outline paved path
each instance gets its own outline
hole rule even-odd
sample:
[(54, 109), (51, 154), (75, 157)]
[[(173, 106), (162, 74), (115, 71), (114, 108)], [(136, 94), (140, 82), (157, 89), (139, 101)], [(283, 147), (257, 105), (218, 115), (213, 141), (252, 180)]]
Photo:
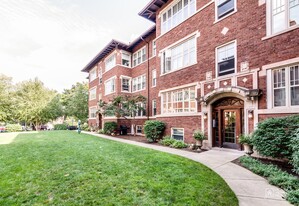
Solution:
[(103, 135), (95, 134), (97, 133), (83, 132), (85, 133), (111, 140), (125, 143), (139, 146), (152, 149), (177, 155), (190, 159), (203, 164), (207, 166), (213, 170), (221, 176), (227, 183), (236, 195), (239, 201), (239, 206), (287, 206), (292, 205), (282, 198), (284, 191), (278, 188), (271, 185), (263, 178), (253, 173), (248, 170), (233, 163), (231, 161), (238, 158), (244, 154), (243, 152), (232, 150), (225, 149), (215, 148), (209, 151), (201, 153), (196, 153), (160, 146), (138, 142)]

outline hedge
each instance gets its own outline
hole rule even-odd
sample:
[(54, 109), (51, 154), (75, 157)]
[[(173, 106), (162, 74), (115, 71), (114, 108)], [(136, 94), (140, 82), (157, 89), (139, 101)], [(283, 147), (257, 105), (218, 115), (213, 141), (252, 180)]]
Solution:
[(150, 120), (145, 122), (144, 131), (145, 134), (147, 139), (151, 142), (155, 142), (159, 139), (160, 139), (163, 134), (165, 127), (165, 123), (161, 121), (154, 120)]
[(104, 133), (107, 134), (111, 135), (113, 133), (117, 130), (117, 123), (115, 122), (105, 122), (104, 125)]

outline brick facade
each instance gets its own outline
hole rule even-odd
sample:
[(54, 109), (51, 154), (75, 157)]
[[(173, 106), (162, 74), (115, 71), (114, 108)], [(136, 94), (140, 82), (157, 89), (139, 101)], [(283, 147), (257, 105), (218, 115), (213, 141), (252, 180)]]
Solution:
[[(121, 90), (121, 76), (127, 76), (133, 78), (146, 74), (146, 87), (144, 91), (129, 93), (129, 95), (141, 94), (147, 98), (147, 108), (149, 112), (146, 117), (136, 120), (136, 124), (143, 125), (147, 119), (157, 119), (166, 123), (165, 135), (171, 135), (171, 128), (184, 128), (184, 141), (188, 143), (194, 142), (192, 135), (194, 130), (199, 129), (204, 130), (208, 137), (206, 143), (208, 147), (213, 146), (213, 135), (215, 129), (213, 103), (221, 98), (236, 97), (244, 101), (242, 117), (242, 133), (249, 133), (253, 131), (257, 123), (267, 118), (295, 114), (299, 114), (299, 105), (288, 107), (272, 107), (273, 95), (267, 94), (274, 89), (270, 77), (273, 69), (291, 65), (299, 65), (299, 21), (296, 26), (274, 35), (267, 34), (268, 21), (267, 16), (269, 1), (246, 0), (237, 0), (236, 11), (221, 20), (215, 20), (215, 2), (207, 0), (197, 0), (195, 13), (184, 21), (163, 34), (161, 26), (163, 15), (176, 1), (160, 2), (160, 8), (156, 8), (154, 15), (146, 16), (150, 6), (158, 2), (152, 0), (139, 15), (148, 18), (156, 23), (154, 29), (148, 31), (124, 49), (131, 54), (146, 46), (146, 61), (136, 67), (128, 68), (121, 65), (121, 53), (123, 49), (116, 47), (107, 54), (102, 56), (97, 63), (91, 62), (82, 70), (88, 72), (95, 67), (98, 75), (100, 67), (103, 71), (103, 81), (99, 84), (99, 78), (89, 83), (90, 88), (97, 87), (97, 99), (89, 102), (89, 107), (96, 106), (101, 93), (101, 99), (107, 102), (115, 96), (124, 94)], [(178, 70), (163, 75), (161, 62), (163, 51), (189, 36), (195, 36), (196, 42), (196, 63)], [(186, 87), (191, 84), (195, 86), (197, 104), (196, 112), (188, 114), (179, 113), (172, 115), (162, 114), (162, 99), (161, 94), (164, 92)], [(216, 53), (218, 48), (230, 42), (235, 42), (236, 52), (235, 73), (218, 77)], [(104, 82), (115, 75), (116, 78), (116, 92), (106, 96)], [(109, 71), (105, 73), (105, 60), (111, 53), (116, 53), (116, 66)], [(152, 87), (152, 72), (155, 68), (158, 82), (156, 86)], [(259, 89), (261, 95), (257, 97), (251, 97), (247, 94), (254, 89)], [(152, 100), (157, 102), (157, 116), (153, 116)], [(119, 124), (130, 126), (133, 120), (118, 120)], [(152, 55), (154, 39), (156, 43), (156, 56)], [(90, 119), (89, 124), (97, 124), (96, 119)], [(102, 122), (111, 120), (104, 118)], [(253, 112), (250, 118), (249, 112)]]

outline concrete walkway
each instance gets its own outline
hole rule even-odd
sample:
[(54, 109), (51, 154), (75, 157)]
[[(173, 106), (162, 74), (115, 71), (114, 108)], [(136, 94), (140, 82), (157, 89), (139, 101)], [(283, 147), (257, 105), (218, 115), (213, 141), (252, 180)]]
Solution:
[(248, 170), (233, 163), (230, 162), (236, 159), (245, 154), (239, 151), (232, 150), (226, 149), (220, 149), (216, 148), (206, 152), (200, 153), (195, 153), (182, 150), (149, 144), (127, 140), (88, 132), (83, 132), (85, 133), (111, 140), (125, 143), (156, 150), (164, 152), (181, 156), (195, 161), (203, 164), (210, 168), (220, 175), (227, 183), (236, 195), (239, 201), (240, 206), (287, 206), (292, 205), (282, 198), (284, 195), (284, 191), (276, 187), (271, 185), (263, 178), (253, 173)]

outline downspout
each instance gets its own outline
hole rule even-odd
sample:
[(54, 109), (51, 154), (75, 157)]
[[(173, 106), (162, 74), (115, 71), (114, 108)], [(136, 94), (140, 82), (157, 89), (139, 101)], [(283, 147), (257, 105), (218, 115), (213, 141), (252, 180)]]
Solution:
[(149, 120), (149, 103), (150, 95), (149, 91), (150, 92), (149, 88), (150, 86), (149, 81), (150, 83), (149, 69), (150, 71), (149, 66), (150, 68), (149, 63), (149, 42), (144, 39), (143, 38), (142, 36), (140, 37), (142, 41), (144, 41), (147, 45), (147, 57), (148, 55), (147, 60), (147, 78), (148, 76), (147, 83), (147, 120)]

